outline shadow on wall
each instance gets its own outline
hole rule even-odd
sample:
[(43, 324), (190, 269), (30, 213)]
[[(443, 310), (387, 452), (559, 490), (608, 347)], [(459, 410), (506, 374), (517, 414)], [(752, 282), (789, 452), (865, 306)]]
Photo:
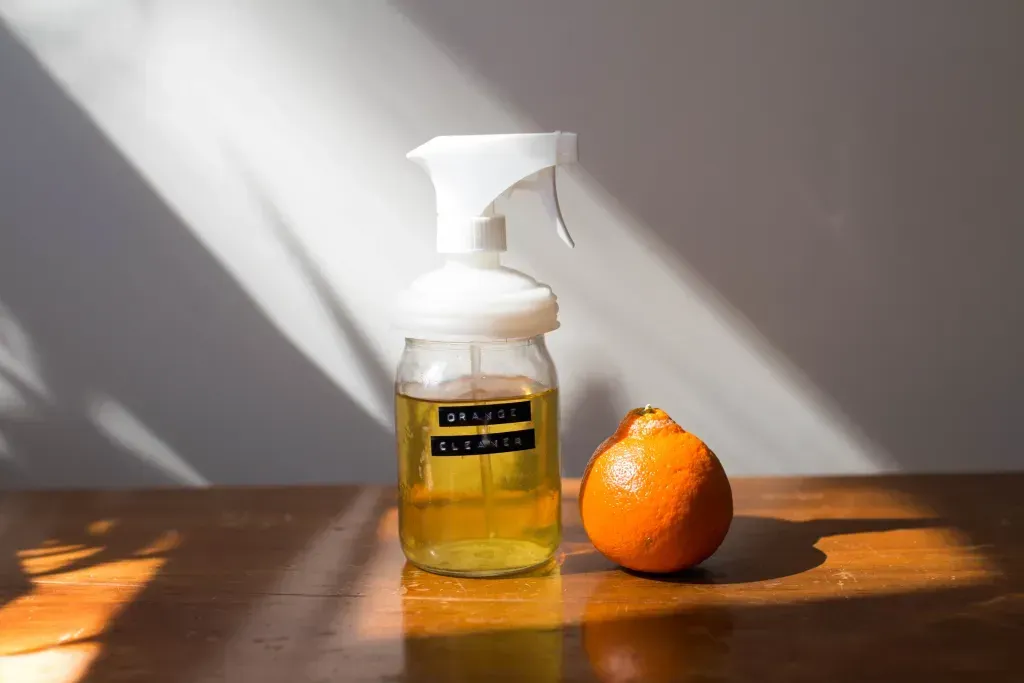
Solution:
[[(38, 360), (38, 382), (27, 382), (8, 367), (1, 378), (23, 403), (14, 413), (0, 411), (0, 432), (6, 452), (0, 459), (0, 487), (32, 487), (44, 474), (47, 486), (88, 487), (182, 483), (176, 472), (195, 472), (191, 483), (293, 483), (327, 479), (345, 481), (392, 478), (389, 470), (368, 459), (392, 451), (392, 436), (285, 339), (251, 299), (2, 25), (0, 27), (0, 91), (4, 92), (4, 118), (0, 127), (0, 154), (18, 161), (0, 166), (0, 297), (15, 327), (22, 330)], [(157, 439), (165, 456), (135, 452), (98, 426), (89, 409), (98, 396), (112, 397), (139, 429)], [(341, 306), (331, 306), (341, 335), (356, 329)], [(376, 388), (390, 394), (390, 385)]]
[[(650, 230), (644, 237), (676, 267), (698, 273), (855, 424), (903, 470), (1014, 467), (1024, 426), (1015, 416), (1024, 384), (1024, 310), (1014, 298), (1024, 281), (1016, 256), (1024, 250), (1024, 198), (1012, 184), (1024, 174), (1024, 97), (1015, 68), (1024, 47), (1017, 38), (1024, 12), (1016, 2), (933, 8), (925, 15), (902, 4), (882, 12), (858, 6), (659, 5), (640, 13), (614, 3), (519, 4), (485, 9), (464, 0), (436, 0), (428, 5), (400, 1), (404, 13), (542, 128), (574, 127), (586, 140), (582, 165), (612, 198)], [(0, 299), (38, 354), (42, 391), (15, 371), (6, 381), (27, 405), (21, 414), (0, 413), (0, 485), (30, 485), (41, 471), (55, 485), (155, 484), (181, 480), (176, 472), (218, 483), (390, 478), (388, 471), (363, 459), (393, 449), (388, 433), (291, 344), (11, 35), (0, 27), (0, 91), (5, 92), (0, 154), (19, 161), (0, 171)], [(565, 472), (578, 474), (595, 445), (586, 434), (608, 434), (622, 414), (614, 383), (595, 379), (566, 417)], [(88, 406), (103, 396), (155, 440), (174, 466), (152, 467), (97, 426)], [(279, 239), (352, 347), (359, 350), (362, 335), (285, 224), (279, 223)], [(369, 364), (378, 391), (390, 394), (385, 375)]]
[(438, 0), (427, 5), (404, 0), (401, 10), (500, 96), (545, 129), (573, 128), (585, 142), (581, 166), (626, 210), (648, 228), (653, 250), (705, 279), (780, 352), (904, 470), (1018, 467), (1024, 423), (1017, 418), (1024, 386), (1024, 312), (1017, 293), (1023, 291), (1024, 195), (1018, 189), (1024, 174), (1024, 94), (1017, 67), (1024, 58), (1024, 6), (1013, 2), (942, 6), (834, 4), (659, 3), (640, 12), (622, 3), (520, 3), (484, 6), (465, 0)]
[(592, 454), (604, 439), (613, 432), (623, 416), (621, 393), (612, 378), (593, 376), (586, 379), (581, 387), (575, 405), (562, 417), (563, 431), (561, 446), (562, 473), (567, 476), (581, 476)]

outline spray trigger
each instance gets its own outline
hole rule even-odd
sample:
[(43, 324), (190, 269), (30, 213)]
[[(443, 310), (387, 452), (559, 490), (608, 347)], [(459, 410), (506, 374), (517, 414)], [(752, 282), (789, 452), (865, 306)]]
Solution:
[(563, 219), (558, 198), (554, 166), (541, 170), (524, 180), (516, 184), (512, 189), (532, 192), (538, 195), (549, 218), (554, 224), (557, 234), (569, 248), (575, 248), (575, 243), (568, 230)]
[(554, 167), (549, 167), (540, 172), (538, 191), (545, 209), (555, 224), (556, 230), (560, 238), (571, 248), (575, 248), (575, 243), (568, 230), (563, 219), (558, 199)]

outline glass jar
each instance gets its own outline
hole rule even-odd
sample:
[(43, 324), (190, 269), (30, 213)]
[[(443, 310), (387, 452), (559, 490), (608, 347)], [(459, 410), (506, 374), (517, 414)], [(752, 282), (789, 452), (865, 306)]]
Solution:
[(561, 503), (557, 380), (554, 366), (541, 335), (526, 339), (465, 343), (407, 339), (396, 380), (396, 427), (398, 456), (400, 540), (406, 557), (414, 564), (431, 572), (460, 576), (492, 576), (523, 571), (543, 564), (553, 556), (561, 538)]

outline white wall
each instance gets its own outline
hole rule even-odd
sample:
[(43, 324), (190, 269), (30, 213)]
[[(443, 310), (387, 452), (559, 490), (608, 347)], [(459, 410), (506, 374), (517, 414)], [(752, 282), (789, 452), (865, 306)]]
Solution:
[(536, 275), (559, 293), (564, 328), (550, 337), (562, 378), (566, 473), (575, 474), (628, 407), (655, 402), (709, 442), (734, 474), (1020, 468), (1024, 317), (1024, 232), (1024, 80), (1024, 7), (1016, 3), (655, 3), (428, 0), (353, 3), (247, 1), (0, 0), (0, 287), (0, 486), (75, 486), (385, 480), (392, 478), (390, 379), (402, 342), (388, 322), (386, 303), (416, 274), (433, 266), (433, 194), (425, 177), (403, 153), (436, 134), (564, 129), (580, 133), (581, 166), (563, 176), (564, 210), (579, 247), (567, 252), (527, 199), (509, 205), (511, 264)]

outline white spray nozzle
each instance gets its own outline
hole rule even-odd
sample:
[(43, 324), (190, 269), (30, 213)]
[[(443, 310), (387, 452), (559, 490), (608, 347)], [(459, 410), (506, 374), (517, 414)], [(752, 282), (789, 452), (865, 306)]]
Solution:
[(556, 166), (576, 162), (578, 158), (576, 133), (556, 133), (456, 136), (436, 137), (406, 155), (423, 167), (430, 176), (436, 191), (438, 222), (438, 251), (448, 253), (499, 252), (505, 250), (505, 221), (503, 216), (493, 214), (493, 201), (514, 189), (537, 191), (560, 237), (572, 248), (574, 243), (562, 218), (557, 196), (554, 170)]

